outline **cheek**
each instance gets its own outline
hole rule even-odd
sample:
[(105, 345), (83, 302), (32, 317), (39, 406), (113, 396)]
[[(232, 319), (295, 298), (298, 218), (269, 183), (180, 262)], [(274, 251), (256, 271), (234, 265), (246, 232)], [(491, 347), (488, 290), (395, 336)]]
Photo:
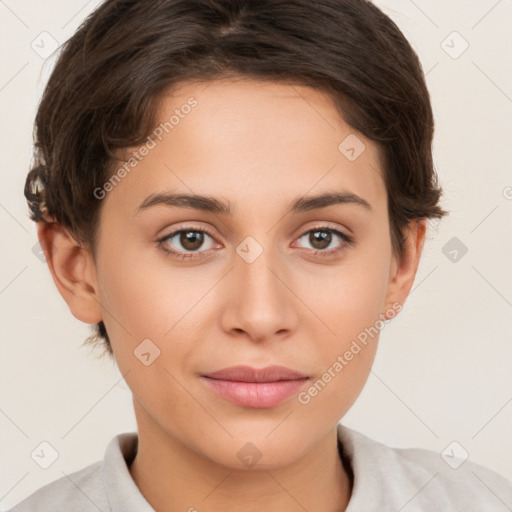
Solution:
[[(227, 291), (221, 282), (215, 290), (211, 290), (225, 271), (219, 267), (203, 265), (181, 269), (175, 264), (166, 264), (165, 255), (128, 247), (116, 250), (116, 243), (111, 242), (100, 266), (101, 302), (105, 307), (105, 320), (117, 363), (127, 382), (134, 394), (156, 411), (164, 409), (180, 398), (180, 387), (174, 379), (184, 383), (191, 370), (195, 369), (203, 351), (202, 340), (208, 339), (209, 330), (214, 329)], [(305, 412), (317, 409), (324, 414), (332, 414), (333, 421), (347, 410), (360, 392), (368, 376), (376, 352), (378, 337), (375, 327), (382, 309), (388, 283), (389, 255), (385, 241), (376, 241), (373, 247), (353, 249), (339, 265), (329, 267), (307, 263), (296, 266), (288, 273), (289, 285), (308, 307), (304, 308), (292, 294), (289, 299), (297, 307), (299, 338), (311, 340), (305, 350), (310, 351), (317, 375), (317, 381), (307, 394), (310, 402), (298, 402), (296, 406)], [(141, 342), (147, 339), (144, 350), (154, 362), (147, 366), (137, 356)], [(236, 283), (230, 284), (241, 290)]]
[(366, 383), (376, 354), (382, 322), (379, 321), (379, 310), (377, 304), (373, 305), (361, 297), (361, 301), (353, 298), (344, 309), (341, 303), (338, 309), (338, 319), (332, 325), (336, 333), (336, 337), (324, 337), (315, 347), (317, 354), (321, 354), (321, 362), (318, 366), (319, 372), (312, 381), (310, 387), (297, 397), (297, 401), (312, 416), (320, 416), (336, 422), (349, 410)]
[(101, 278), (102, 286), (102, 304), (106, 305), (104, 317), (116, 362), (136, 400), (157, 416), (167, 417), (167, 422), (172, 421), (165, 411), (174, 411), (177, 406), (185, 415), (194, 413), (194, 402), (183, 397), (182, 384), (195, 348), (194, 339), (199, 339), (198, 326), (190, 321), (193, 317), (192, 307), (198, 299), (197, 289), (189, 283), (180, 282), (180, 273), (175, 270), (166, 274), (165, 266), (148, 265), (141, 257), (131, 258), (126, 251), (122, 259), (114, 258), (104, 265), (104, 274)]
[[(104, 319), (117, 363), (122, 373), (129, 371), (134, 382), (130, 384), (130, 376), (126, 379), (135, 394), (143, 393), (143, 387), (151, 393), (156, 389), (172, 389), (167, 385), (163, 387), (158, 382), (164, 380), (168, 385), (171, 378), (167, 370), (178, 379), (190, 369), (194, 353), (198, 351), (197, 342), (205, 338), (205, 329), (211, 326), (212, 303), (210, 297), (206, 297), (213, 283), (205, 277), (205, 272), (199, 265), (196, 272), (181, 270), (175, 265), (166, 264), (165, 256), (152, 251), (135, 250), (127, 247), (122, 250), (112, 251), (108, 257), (103, 259), (99, 280), (101, 284), (100, 299), (104, 309)], [(145, 367), (144, 360), (152, 363)], [(144, 378), (139, 378), (142, 371)]]
[(337, 349), (343, 349), (344, 345), (367, 328), (373, 327), (385, 310), (385, 301), (388, 290), (390, 257), (387, 252), (358, 251), (354, 250), (336, 269), (313, 282), (317, 290), (321, 289), (320, 293), (307, 292), (307, 296), (312, 299), (312, 308), (326, 324)]
[(105, 315), (110, 317), (109, 323), (114, 332), (119, 332), (122, 337), (126, 338), (129, 331), (133, 342), (147, 338), (153, 339), (160, 344), (175, 331), (177, 325), (198, 300), (205, 286), (204, 279), (200, 272), (192, 273), (186, 270), (182, 271), (175, 265), (166, 264), (165, 255), (159, 253), (157, 248), (140, 250), (127, 247), (122, 250), (114, 251), (104, 260), (99, 277), (101, 284), (101, 300), (105, 307)]
[(317, 405), (335, 403), (344, 410), (348, 409), (361, 390), (369, 374), (376, 352), (380, 331), (384, 325), (381, 314), (385, 312), (385, 300), (388, 288), (390, 256), (387, 251), (379, 252), (376, 245), (374, 250), (363, 251), (346, 259), (345, 263), (336, 269), (336, 274), (322, 282), (322, 294), (310, 295), (314, 301), (311, 308), (318, 312), (318, 316), (324, 321), (328, 328), (322, 330), (328, 334), (320, 337), (310, 333), (311, 339), (320, 340), (315, 348), (321, 355), (323, 370), (316, 390), (312, 389), (311, 394), (323, 394)]

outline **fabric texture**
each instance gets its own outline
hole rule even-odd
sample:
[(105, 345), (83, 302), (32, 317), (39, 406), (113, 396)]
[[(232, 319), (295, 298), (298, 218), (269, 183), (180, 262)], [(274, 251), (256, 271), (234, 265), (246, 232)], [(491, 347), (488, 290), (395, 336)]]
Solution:
[[(501, 512), (512, 511), (512, 482), (491, 470), (467, 460), (454, 470), (438, 453), (422, 449), (405, 449), (391, 448), (341, 424), (337, 427), (339, 447), (352, 470), (354, 478), (352, 493), (346, 512)], [(155, 512), (138, 489), (129, 472), (129, 465), (137, 453), (138, 437), (136, 432), (125, 432), (114, 437), (107, 446), (104, 459), (42, 487), (16, 505), (10, 512)]]

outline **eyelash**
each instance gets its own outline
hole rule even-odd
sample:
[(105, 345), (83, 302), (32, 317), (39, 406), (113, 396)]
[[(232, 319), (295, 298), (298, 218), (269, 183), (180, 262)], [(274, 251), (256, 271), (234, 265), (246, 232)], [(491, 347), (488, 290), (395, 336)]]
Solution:
[[(186, 253), (172, 250), (165, 246), (164, 242), (168, 241), (178, 234), (185, 232), (206, 233), (213, 239), (215, 238), (211, 232), (207, 229), (193, 226), (185, 226), (159, 239), (158, 238), (159, 245), (164, 252), (181, 260), (207, 257), (207, 254), (215, 249), (210, 249), (206, 251), (198, 251)], [(336, 229), (325, 226), (320, 226), (308, 230), (299, 236), (298, 239), (299, 239), (311, 232), (327, 232), (336, 235), (343, 240), (344, 243), (339, 247), (335, 249), (325, 250), (317, 250), (311, 249), (313, 256), (330, 257), (337, 254), (345, 249), (347, 245), (353, 244), (353, 238)], [(202, 256), (196, 256), (196, 254), (202, 252), (206, 254)]]

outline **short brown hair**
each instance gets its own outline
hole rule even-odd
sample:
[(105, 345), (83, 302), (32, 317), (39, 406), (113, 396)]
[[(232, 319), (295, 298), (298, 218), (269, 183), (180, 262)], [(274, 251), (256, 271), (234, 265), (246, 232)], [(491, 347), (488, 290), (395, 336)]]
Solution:
[[(25, 193), (32, 221), (57, 221), (94, 255), (101, 202), (92, 191), (109, 179), (118, 160), (113, 150), (142, 144), (154, 127), (159, 99), (175, 85), (188, 80), (209, 80), (230, 76), (238, 76), (306, 85), (329, 94), (343, 119), (353, 128), (375, 142), (380, 149), (388, 199), (391, 238), (394, 253), (400, 255), (404, 247), (404, 231), (410, 220), (443, 216), (448, 213), (438, 205), (442, 192), (433, 166), (432, 147), (434, 124), (429, 95), (418, 57), (396, 24), (368, 0), (106, 0), (82, 24), (76, 32), (63, 46), (40, 103), (35, 120), (35, 146), (33, 167), (26, 178)], [(113, 354), (104, 322), (98, 322), (95, 334), (85, 341), (90, 343), (103, 342), (107, 353)]]

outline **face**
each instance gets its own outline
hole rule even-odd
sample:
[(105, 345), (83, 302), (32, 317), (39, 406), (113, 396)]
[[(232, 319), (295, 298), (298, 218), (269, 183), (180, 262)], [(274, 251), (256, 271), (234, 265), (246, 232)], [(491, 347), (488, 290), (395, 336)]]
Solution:
[[(311, 88), (248, 80), (225, 80), (199, 84), (187, 83), (161, 101), (159, 122), (172, 122), (145, 147), (136, 148), (141, 159), (105, 194), (102, 205), (94, 283), (117, 363), (132, 391), (139, 427), (172, 439), (196, 453), (227, 466), (240, 467), (239, 448), (251, 441), (263, 455), (266, 468), (287, 464), (307, 454), (337, 424), (359, 394), (369, 374), (377, 346), (376, 327), (382, 327), (383, 314), (393, 316), (390, 282), (396, 265), (392, 255), (385, 186), (376, 145), (343, 122), (326, 96)], [(275, 365), (284, 366), (307, 377), (279, 384), (234, 385), (203, 376), (238, 364), (260, 369)], [(155, 199), (156, 194), (194, 194), (216, 200), (223, 208), (211, 209), (211, 203)], [(308, 204), (307, 199), (325, 194), (345, 194), (345, 201)]]

